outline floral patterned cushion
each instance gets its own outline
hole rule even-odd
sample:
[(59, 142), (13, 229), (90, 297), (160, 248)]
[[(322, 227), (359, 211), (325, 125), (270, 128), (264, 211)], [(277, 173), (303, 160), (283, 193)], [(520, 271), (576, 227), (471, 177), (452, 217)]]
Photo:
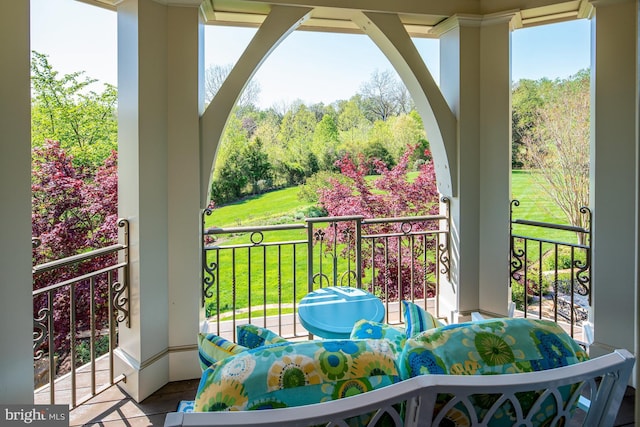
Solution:
[(337, 399), (380, 388), (398, 382), (400, 378), (392, 347), (388, 340), (321, 340), (323, 341), (284, 342), (245, 351), (233, 357), (228, 358), (212, 366), (203, 373), (196, 396), (195, 411), (255, 410), (298, 406)]
[(198, 333), (198, 353), (200, 366), (203, 371), (213, 364), (214, 364), (221, 360), (239, 353), (247, 349), (247, 348), (227, 340), (217, 335), (210, 333)]
[[(560, 326), (553, 322), (544, 320), (513, 318), (489, 319), (446, 326), (429, 330), (407, 340), (400, 359), (401, 377), (405, 379), (424, 374), (485, 375), (530, 372), (545, 370), (574, 364), (588, 359), (588, 355)], [(493, 416), (488, 425), (492, 427), (512, 426), (515, 417), (512, 406), (504, 404)], [(471, 418), (467, 409), (459, 403), (447, 413), (446, 418), (454, 425), (467, 425)], [(487, 395), (477, 395), (473, 405), (477, 416), (481, 417), (495, 401), (495, 397)], [(551, 420), (555, 410), (550, 397), (533, 417), (542, 425)], [(517, 396), (523, 403), (523, 407), (528, 407), (526, 401), (534, 402), (543, 391), (533, 392)], [(440, 395), (436, 407), (442, 407), (451, 399), (452, 395)], [(568, 388), (563, 391), (568, 394)]]
[(384, 339), (389, 340), (394, 347), (395, 352), (397, 353), (401, 352), (407, 337), (405, 332), (388, 324), (372, 321), (365, 319), (360, 319), (354, 326), (349, 339)]
[(260, 327), (250, 324), (245, 324), (236, 326), (237, 338), (237, 343), (250, 349), (266, 345), (282, 342), (287, 342), (287, 340), (274, 332), (266, 328)]

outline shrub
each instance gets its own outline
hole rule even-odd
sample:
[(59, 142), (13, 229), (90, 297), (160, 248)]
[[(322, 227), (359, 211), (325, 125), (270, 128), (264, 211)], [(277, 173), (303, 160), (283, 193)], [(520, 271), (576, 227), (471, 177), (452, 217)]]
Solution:
[[(378, 161), (374, 162), (381, 176), (373, 181), (365, 179), (369, 167), (362, 161), (356, 163), (348, 157), (343, 158), (338, 164), (343, 175), (348, 178), (347, 182), (336, 179), (329, 179), (330, 186), (320, 189), (320, 203), (327, 211), (329, 216), (349, 216), (360, 215), (366, 218), (389, 218), (436, 214), (439, 209), (434, 166), (431, 161), (424, 164), (417, 178), (410, 182), (407, 178), (408, 161), (413, 151), (413, 146), (401, 158), (395, 167), (388, 169), (384, 163)], [(392, 299), (415, 297), (419, 298), (433, 296), (433, 292), (427, 283), (435, 271), (435, 264), (431, 259), (425, 264), (411, 262), (424, 256), (424, 252), (435, 247), (435, 241), (427, 239), (424, 244), (413, 247), (403, 244), (400, 238), (386, 240), (383, 247), (381, 243), (362, 246), (363, 271), (373, 268), (375, 272), (375, 284), (385, 289)], [(342, 254), (345, 257), (354, 257), (353, 252), (349, 246), (353, 226), (347, 222), (341, 222), (335, 227), (331, 227), (325, 230), (327, 240), (345, 244)], [(366, 234), (381, 234), (402, 233), (401, 224), (397, 223), (367, 225)], [(413, 224), (412, 231), (417, 232), (437, 226), (434, 222)], [(407, 286), (400, 290), (402, 284), (412, 282), (419, 285), (415, 287)], [(421, 288), (421, 284), (427, 284), (427, 289)], [(334, 245), (327, 244), (328, 251)]]
[[(99, 248), (117, 242), (117, 155), (115, 151), (94, 174), (87, 173), (81, 168), (75, 168), (70, 157), (58, 142), (49, 140), (44, 145), (33, 150), (32, 194), (32, 232), (42, 243), (33, 250), (33, 265), (75, 255), (86, 250)], [(53, 300), (54, 340), (56, 349), (62, 356), (70, 350), (70, 306), (69, 287), (65, 286), (54, 293)], [(68, 268), (54, 270), (34, 276), (34, 291), (102, 268), (113, 263), (114, 255), (100, 257)], [(76, 285), (76, 321), (78, 334), (90, 328), (90, 315), (89, 282), (85, 282)], [(94, 300), (96, 329), (104, 329), (107, 324), (108, 288), (105, 274), (97, 277)], [(47, 294), (42, 294), (34, 300), (34, 320), (48, 307)], [(33, 351), (48, 350), (46, 341)]]
[(348, 180), (339, 173), (326, 171), (320, 171), (305, 180), (307, 181), (300, 187), (298, 193), (298, 199), (306, 202), (317, 203), (319, 199), (320, 190), (329, 188), (332, 185), (331, 182), (336, 181), (346, 184)]

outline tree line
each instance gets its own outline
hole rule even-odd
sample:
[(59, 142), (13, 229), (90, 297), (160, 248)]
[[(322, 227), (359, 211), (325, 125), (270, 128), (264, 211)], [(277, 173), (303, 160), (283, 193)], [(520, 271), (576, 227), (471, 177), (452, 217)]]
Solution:
[[(326, 105), (322, 103), (307, 105), (299, 101), (287, 106), (275, 106), (265, 109), (256, 108), (260, 87), (252, 81), (229, 118), (218, 152), (213, 174), (212, 197), (218, 205), (271, 189), (307, 183), (315, 175), (324, 176), (340, 172), (336, 162), (347, 156), (357, 162), (363, 162), (371, 174), (377, 174), (373, 159), (381, 160), (390, 168), (397, 164), (408, 147), (417, 146), (408, 162), (410, 170), (418, 170), (427, 159), (428, 136), (404, 86), (390, 71), (375, 71), (351, 98)], [(589, 72), (584, 70), (566, 79), (520, 80), (513, 85), (512, 141), (512, 168), (535, 169), (540, 181), (566, 213), (572, 225), (580, 220), (573, 206), (588, 204)], [(32, 62), (32, 136), (34, 149), (47, 146), (47, 141), (55, 140), (69, 158), (76, 174), (89, 184), (96, 179), (96, 171), (107, 162), (116, 162), (113, 154), (117, 149), (117, 93), (115, 87), (105, 84), (101, 90), (96, 90), (96, 81), (84, 76), (83, 72), (61, 75), (53, 69), (45, 55), (34, 52)], [(212, 99), (231, 67), (210, 67), (206, 72), (207, 100)], [(38, 170), (37, 162), (52, 156), (34, 155), (34, 170)], [(35, 197), (34, 212), (43, 211)], [(562, 195), (568, 189), (574, 196)]]
[[(336, 162), (346, 156), (368, 162), (371, 173), (376, 173), (370, 160), (379, 159), (391, 167), (396, 164), (408, 146), (418, 144), (422, 148), (415, 151), (412, 161), (424, 160), (424, 151), (428, 146), (421, 118), (416, 112), (403, 84), (390, 71), (380, 72), (376, 71), (352, 98), (327, 105), (320, 103), (308, 105), (298, 101), (285, 108), (259, 109), (254, 105), (260, 89), (255, 82), (248, 86), (227, 123), (213, 172), (212, 197), (215, 204), (227, 203), (245, 196), (277, 188), (301, 184), (318, 172), (339, 172)], [(221, 77), (230, 71), (230, 67), (211, 67), (207, 73), (207, 93), (210, 100), (225, 79)]]

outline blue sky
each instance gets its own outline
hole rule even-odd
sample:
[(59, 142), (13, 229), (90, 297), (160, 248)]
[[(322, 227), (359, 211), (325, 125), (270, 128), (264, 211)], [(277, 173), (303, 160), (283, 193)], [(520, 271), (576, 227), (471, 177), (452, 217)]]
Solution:
[[(363, 82), (367, 81), (375, 70), (383, 71), (393, 69), (384, 56), (365, 35), (324, 34), (298, 31), (289, 36), (267, 59), (254, 77), (259, 83), (261, 90), (259, 103), (263, 108), (283, 102), (287, 104), (297, 99), (310, 103), (323, 102), (327, 104), (339, 99), (348, 99), (358, 91)], [(48, 55), (53, 68), (62, 73), (85, 71), (87, 76), (105, 82), (117, 84), (116, 13), (72, 0), (31, 0), (32, 49)], [(589, 66), (590, 24), (585, 20), (515, 30), (512, 35), (512, 79), (565, 78)], [(256, 30), (250, 29), (208, 26), (205, 31), (205, 65), (225, 65), (235, 62)], [(437, 82), (439, 76), (438, 41), (429, 39), (416, 39), (415, 43)]]

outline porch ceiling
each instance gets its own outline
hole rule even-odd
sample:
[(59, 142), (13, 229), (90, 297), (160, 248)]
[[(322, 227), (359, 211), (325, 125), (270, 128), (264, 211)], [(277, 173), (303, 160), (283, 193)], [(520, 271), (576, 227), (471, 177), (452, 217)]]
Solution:
[(300, 26), (301, 30), (338, 32), (349, 33), (361, 33), (360, 28), (350, 19), (353, 13), (360, 10), (397, 13), (411, 37), (435, 37), (432, 28), (453, 15), (463, 16), (470, 15), (494, 16), (506, 13), (516, 13), (515, 27), (522, 27), (587, 17), (592, 9), (587, 0), (558, 1), (548, 0), (464, 0), (432, 1), (396, 0), (392, 1), (352, 0), (347, 9), (343, 0), (204, 0), (201, 6), (208, 24), (244, 26), (259, 26), (265, 18), (273, 4), (283, 5), (306, 6), (314, 8), (310, 19)]
[[(414, 0), (351, 0), (347, 8), (343, 0), (154, 0), (159, 3), (178, 6), (200, 6), (207, 24), (250, 27), (257, 27), (263, 22), (273, 5), (284, 5), (313, 7), (311, 18), (298, 28), (304, 30), (349, 33), (361, 33), (360, 29), (351, 19), (354, 12), (358, 10), (397, 13), (411, 37), (437, 37), (431, 30), (436, 25), (452, 16), (499, 16), (506, 13), (515, 14), (514, 27), (517, 28), (588, 17), (593, 9), (587, 0), (572, 0), (568, 1), (550, 0), (449, 0), (445, 1), (427, 0), (418, 2)], [(78, 0), (83, 2), (115, 10), (122, 0)]]

